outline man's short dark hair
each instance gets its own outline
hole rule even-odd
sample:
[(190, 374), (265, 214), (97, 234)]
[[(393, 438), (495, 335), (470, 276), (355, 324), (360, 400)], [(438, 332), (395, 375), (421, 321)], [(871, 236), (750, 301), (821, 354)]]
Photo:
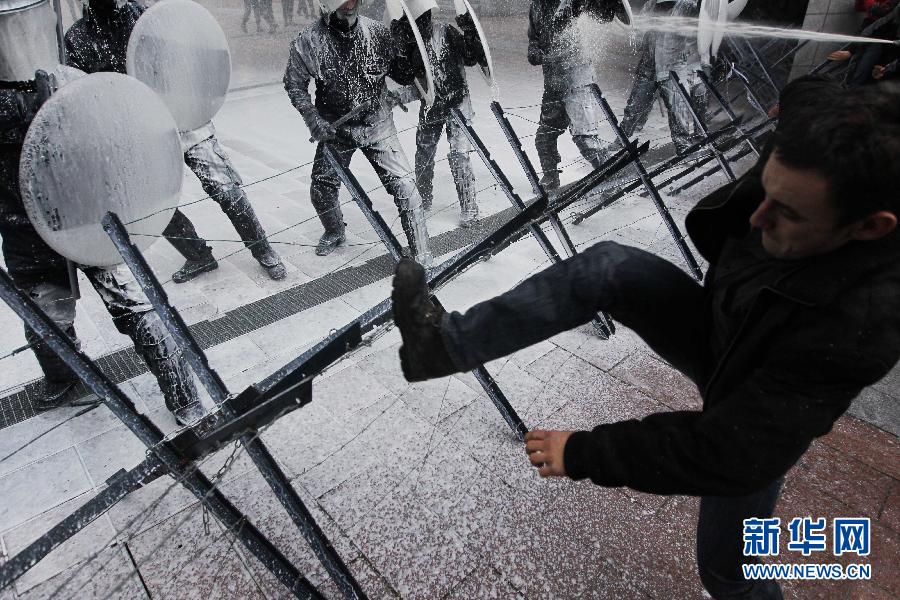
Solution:
[(881, 84), (845, 90), (826, 83), (806, 81), (794, 87), (786, 86), (782, 100), (779, 125), (774, 135), (774, 152), (780, 162), (792, 168), (816, 171), (828, 179), (831, 198), (840, 212), (841, 224), (847, 224), (884, 209), (900, 217), (900, 89), (891, 84)]

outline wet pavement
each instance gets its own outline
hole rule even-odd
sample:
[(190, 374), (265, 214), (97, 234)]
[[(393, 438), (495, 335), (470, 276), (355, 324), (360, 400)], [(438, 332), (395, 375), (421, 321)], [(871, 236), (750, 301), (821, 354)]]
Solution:
[[(399, 334), (391, 328), (334, 366), (315, 382), (313, 403), (275, 422), (261, 437), (370, 598), (704, 598), (695, 570), (694, 541), (697, 501), (539, 478), (526, 459), (524, 451), (471, 374), (411, 385), (402, 378), (397, 357)], [(349, 244), (325, 259), (312, 255), (320, 227), (307, 198), (312, 147), (305, 127), (276, 82), (289, 34), (280, 33), (245, 44), (234, 41), (235, 89), (215, 120), (220, 140), (242, 174), (250, 199), (288, 268), (287, 280), (271, 282), (241, 245), (223, 213), (186, 173), (185, 210), (220, 257), (220, 268), (185, 285), (164, 284), (174, 304), (196, 331), (231, 331), (208, 339), (208, 357), (234, 393), (261, 379), (334, 330), (388, 296), (390, 270), (383, 249), (358, 209), (345, 205)], [(287, 591), (173, 479), (162, 478), (125, 498), (16, 582), (0, 598), (282, 598)], [(898, 370), (862, 395), (829, 435), (819, 439), (789, 474), (776, 515), (785, 523), (795, 516), (872, 518), (871, 582), (784, 583), (787, 598), (891, 598), (900, 596), (900, 390)], [(604, 342), (586, 325), (486, 366), (528, 427), (578, 429), (662, 411), (698, 409), (697, 390), (624, 328)], [(109, 476), (144, 459), (145, 449), (103, 406), (75, 417), (79, 409), (65, 408), (18, 420), (0, 432), (0, 551), (11, 557), (100, 490)], [(339, 598), (338, 591), (242, 450), (228, 447), (207, 458), (201, 469), (212, 478), (228, 463), (219, 487), (325, 595)], [(513, 51), (522, 44), (523, 18), (486, 19), (495, 45), (503, 103), (533, 160), (533, 136), (540, 97), (539, 73)], [(578, 247), (609, 239), (640, 246), (683, 264), (649, 199), (632, 194), (569, 231)], [(461, 310), (506, 289), (549, 264), (534, 240), (526, 236), (489, 261), (481, 262), (439, 292), (446, 307)], [(93, 357), (122, 357), (130, 341), (116, 332), (102, 305), (85, 282), (76, 325), (85, 351)], [(488, 109), (488, 88), (470, 71), (479, 134), (523, 198), (531, 197), (524, 177)], [(431, 234), (441, 240), (444, 255), (469, 242), (458, 226), (458, 207), (446, 160), (438, 163), (435, 207), (427, 220)], [(175, 429), (151, 374), (126, 375), (120, 387), (165, 431)], [(30, 352), (24, 352), (0, 361), (0, 396), (11, 397), (41, 375)], [(473, 155), (484, 230), (509, 204)], [(394, 206), (367, 163), (357, 156), (352, 169), (396, 233), (400, 233)], [(619, 115), (629, 86), (627, 68), (604, 69), (599, 80)], [(697, 198), (724, 181), (716, 175), (684, 194), (664, 197), (679, 225)], [(145, 255), (163, 282), (181, 263), (172, 247), (158, 242)], [(0, 307), (0, 357), (25, 343), (15, 316)], [(282, 306), (278, 320), (250, 319), (242, 330), (231, 329), (237, 312), (255, 306)], [(573, 144), (563, 135), (564, 182), (588, 173)], [(240, 6), (211, 5), (229, 33), (239, 35)], [(641, 137), (664, 147), (668, 128), (657, 110)], [(395, 111), (403, 145), (412, 154), (416, 116)], [(787, 562), (851, 562), (841, 559), (785, 551), (778, 559)], [(592, 204), (584, 201), (564, 215), (565, 222)]]

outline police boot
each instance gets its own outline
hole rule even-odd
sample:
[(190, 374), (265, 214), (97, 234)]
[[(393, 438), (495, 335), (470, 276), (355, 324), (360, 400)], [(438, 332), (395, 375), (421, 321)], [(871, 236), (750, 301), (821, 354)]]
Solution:
[(317, 256), (326, 256), (330, 254), (340, 245), (346, 241), (345, 226), (336, 188), (318, 185), (314, 182), (310, 192), (311, 200), (325, 231), (319, 241), (315, 251)]
[(155, 312), (150, 312), (131, 314), (126, 330), (134, 342), (135, 351), (142, 357), (148, 368), (154, 375), (163, 394), (166, 407), (177, 417), (186, 409), (199, 402), (198, 394), (193, 379), (181, 352)]
[(65, 404), (70, 393), (78, 383), (78, 380), (64, 381), (53, 381), (45, 379), (40, 388), (38, 398), (34, 403), (36, 408), (40, 411), (48, 410)]
[(205, 416), (206, 412), (201, 403), (199, 402), (194, 402), (173, 412), (177, 424), (184, 427), (189, 426), (195, 423)]
[(433, 260), (429, 245), (429, 240), (423, 217), (417, 218), (411, 210), (407, 210), (400, 213), (401, 226), (407, 238), (409, 249), (412, 259), (419, 263), (424, 267), (428, 267), (432, 266)]
[(280, 258), (270, 245), (265, 232), (244, 192), (239, 188), (233, 188), (223, 193), (226, 197), (221, 203), (223, 211), (229, 219), (242, 240), (253, 256), (267, 272), (270, 278), (274, 280), (280, 280), (286, 278), (286, 269)]
[(469, 228), (477, 221), (479, 210), (476, 200), (475, 179), (467, 156), (451, 154), (449, 163), (454, 180), (460, 205), (460, 227)]
[(399, 351), (402, 370), (406, 379), (413, 382), (446, 376), (459, 371), (453, 363), (445, 347), (441, 334), (441, 322), (445, 311), (432, 302), (430, 290), (427, 285), (424, 268), (414, 260), (404, 258), (398, 263), (393, 280), (392, 301), (394, 319), (400, 331), (403, 343)]
[(330, 254), (340, 245), (346, 241), (345, 229), (346, 225), (342, 219), (342, 214), (339, 208), (325, 212), (319, 215), (322, 223), (325, 228), (325, 232), (320, 238), (315, 253), (319, 256), (326, 256)]
[(213, 271), (218, 268), (218, 262), (214, 259), (211, 248), (199, 236), (191, 222), (181, 211), (176, 210), (169, 224), (162, 233), (172, 245), (186, 260), (183, 266), (172, 275), (172, 281), (179, 284), (190, 280), (205, 272)]

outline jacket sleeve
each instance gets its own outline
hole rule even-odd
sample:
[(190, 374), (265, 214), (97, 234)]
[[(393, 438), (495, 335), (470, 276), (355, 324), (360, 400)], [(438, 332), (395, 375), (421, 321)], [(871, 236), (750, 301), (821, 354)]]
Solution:
[(529, 11), (529, 24), (527, 34), (529, 42), (529, 46), (535, 45), (539, 46), (542, 32), (542, 25), (540, 18), (539, 10), (537, 4), (538, 0), (532, 0)]
[[(390, 34), (389, 47), (391, 54), (388, 76), (401, 86), (405, 86), (413, 84), (417, 76), (424, 77), (425, 73), (424, 62), (420, 54), (418, 46), (410, 35), (408, 40), (404, 35), (400, 35), (393, 33), (399, 30), (400, 24), (396, 20), (392, 24), (392, 30)], [(410, 27), (404, 22), (403, 26)]]
[(465, 66), (474, 66), (477, 64), (486, 65), (486, 55), (479, 35), (473, 19), (470, 14), (467, 12), (456, 17), (456, 21), (462, 32), (461, 33), (452, 27), (448, 27), (448, 35), (450, 39), (451, 46), (458, 52)]
[[(700, 495), (743, 495), (757, 490), (789, 471), (815, 438), (829, 433), (834, 421), (845, 411), (854, 397), (865, 387), (877, 381), (891, 369), (900, 354), (897, 317), (865, 321), (874, 326), (859, 328), (860, 320), (845, 314), (821, 314), (822, 309), (800, 309), (811, 312), (800, 327), (792, 327), (789, 339), (773, 344), (764, 363), (757, 367), (744, 382), (703, 412), (656, 413), (643, 419), (601, 425), (590, 431), (575, 432), (567, 442), (564, 455), (566, 472), (574, 479), (590, 478), (596, 484), (612, 487), (625, 486), (650, 493)], [(876, 293), (857, 300), (871, 312), (873, 299), (897, 306)]]
[(66, 65), (77, 68), (87, 73), (91, 73), (89, 61), (86, 60), (81, 50), (81, 46), (78, 42), (78, 36), (73, 27), (69, 29), (64, 38), (64, 42), (66, 53)]
[(310, 80), (314, 77), (298, 49), (299, 39), (292, 43), (290, 47), (289, 58), (283, 79), (284, 87), (293, 106), (306, 118), (312, 113), (315, 109), (309, 89)]

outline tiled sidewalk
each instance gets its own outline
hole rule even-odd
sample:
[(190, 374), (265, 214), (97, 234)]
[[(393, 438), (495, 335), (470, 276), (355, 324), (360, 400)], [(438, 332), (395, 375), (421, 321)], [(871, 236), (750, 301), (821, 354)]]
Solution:
[[(469, 375), (409, 386), (398, 371), (396, 332), (390, 333), (317, 384), (315, 403), (278, 421), (263, 437), (343, 557), (372, 597), (434, 598), (698, 598), (703, 595), (694, 568), (694, 530), (697, 506), (695, 498), (655, 496), (564, 481), (541, 480), (527, 463), (523, 449)], [(51, 569), (102, 548), (114, 532), (127, 541), (108, 548), (79, 571), (63, 597), (103, 597), (129, 573), (130, 578), (116, 596), (137, 598), (143, 591), (132, 564), (136, 564), (151, 597), (284, 598), (284, 590), (213, 522), (205, 533), (202, 510), (179, 487), (149, 512), (147, 508), (172, 482), (165, 478), (130, 496), (48, 559)], [(578, 428), (667, 410), (696, 408), (699, 402), (690, 384), (645, 350), (632, 333), (623, 330), (610, 342), (601, 342), (584, 327), (487, 366), (530, 427)], [(832, 433), (818, 441), (789, 475), (777, 513), (784, 522), (795, 516), (867, 516), (872, 518), (872, 582), (785, 584), (788, 598), (890, 598), (900, 594), (900, 444), (896, 438), (852, 417), (843, 417)], [(339, 597), (299, 535), (244, 455), (239, 458), (222, 489), (330, 597)], [(144, 452), (123, 429), (117, 428), (48, 459), (44, 468), (85, 474), (70, 485), (75, 494), (108, 476), (122, 460), (138, 461)], [(4, 535), (7, 552), (15, 553), (41, 524), (48, 525), (88, 497), (90, 491)], [(73, 570), (26, 589), (42, 575), (32, 571), (19, 583), (23, 598), (47, 597)], [(78, 589), (90, 572), (110, 563), (86, 588)], [(221, 452), (204, 471), (215, 472), (229, 452)], [(781, 561), (804, 562), (800, 553), (782, 553)], [(40, 499), (32, 496), (29, 511), (41, 510)], [(101, 459), (97, 450), (118, 450)]]

